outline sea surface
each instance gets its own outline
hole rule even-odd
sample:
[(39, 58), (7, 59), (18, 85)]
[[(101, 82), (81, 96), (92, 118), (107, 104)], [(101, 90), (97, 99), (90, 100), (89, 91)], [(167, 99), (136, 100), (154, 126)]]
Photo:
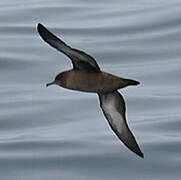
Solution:
[[(111, 0), (92, 1), (78, 0), (1, 0), (0, 5), (0, 180), (7, 180), (121, 180), (180, 180), (181, 176), (181, 0), (175, 0), (133, 0)], [(140, 86), (133, 86), (120, 90), (126, 101), (128, 122), (145, 156), (144, 160), (140, 158), (126, 148), (111, 131), (99, 107), (98, 98), (96, 94), (78, 92), (64, 89), (57, 86), (46, 87), (46, 83), (51, 82), (58, 73), (71, 68), (71, 64), (68, 58), (46, 44), (39, 36), (36, 29), (38, 23), (42, 23), (67, 43), (73, 47), (83, 50), (95, 58), (103, 71), (109, 72), (121, 77), (134, 79), (141, 82)]]

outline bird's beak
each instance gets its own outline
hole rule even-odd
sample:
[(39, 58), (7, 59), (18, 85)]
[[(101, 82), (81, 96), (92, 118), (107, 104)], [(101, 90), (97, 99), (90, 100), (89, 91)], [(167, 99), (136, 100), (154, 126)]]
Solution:
[(54, 80), (53, 82), (49, 83), (46, 84), (46, 88), (47, 87), (51, 85), (55, 84)]

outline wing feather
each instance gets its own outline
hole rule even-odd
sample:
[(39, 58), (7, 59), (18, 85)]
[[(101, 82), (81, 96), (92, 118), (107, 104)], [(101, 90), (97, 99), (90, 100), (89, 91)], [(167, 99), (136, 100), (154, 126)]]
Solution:
[(59, 38), (49, 31), (46, 27), (41, 24), (38, 24), (38, 31), (43, 40), (49, 44), (51, 46), (55, 48), (59, 51), (61, 52), (70, 58), (72, 62), (74, 69), (92, 71), (100, 71), (100, 69), (97, 63), (94, 58), (84, 52), (83, 51), (72, 48), (69, 46)]
[(99, 94), (100, 105), (103, 112), (110, 126), (119, 139), (125, 144), (128, 148), (139, 156), (143, 158), (144, 156), (139, 147), (134, 136), (130, 130), (126, 121), (125, 110), (126, 112), (125, 102), (122, 95), (119, 92), (115, 91), (114, 92), (103, 94)]

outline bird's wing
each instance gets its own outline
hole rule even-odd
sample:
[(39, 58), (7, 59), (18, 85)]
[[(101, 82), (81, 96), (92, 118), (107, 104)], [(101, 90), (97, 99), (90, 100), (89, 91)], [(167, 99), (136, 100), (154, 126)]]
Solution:
[(143, 158), (144, 156), (139, 147), (137, 143), (135, 138), (130, 130), (126, 121), (125, 111), (126, 111), (125, 103), (123, 97), (119, 92), (115, 91), (113, 92), (112, 92), (104, 94), (97, 94), (99, 95), (100, 105), (103, 112), (108, 122), (112, 129), (118, 137), (128, 148), (139, 156)]
[(97, 63), (94, 58), (82, 51), (72, 48), (69, 46), (67, 44), (57, 37), (41, 24), (38, 24), (38, 28), (37, 28), (39, 33), (43, 40), (49, 44), (51, 46), (55, 48), (59, 51), (61, 52), (70, 58), (72, 62), (73, 66), (73, 68), (79, 70), (96, 71), (100, 71), (100, 69)]

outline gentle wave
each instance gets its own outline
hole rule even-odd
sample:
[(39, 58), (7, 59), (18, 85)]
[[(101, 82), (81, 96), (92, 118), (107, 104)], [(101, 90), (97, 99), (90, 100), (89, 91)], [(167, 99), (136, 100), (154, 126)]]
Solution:
[[(22, 0), (8, 0), (0, 2), (0, 50), (0, 69), (1, 73), (0, 80), (0, 135), (0, 171), (2, 179), (39, 179), (110, 179), (169, 179), (180, 179), (180, 165), (181, 160), (179, 154), (181, 146), (180, 141), (180, 90), (181, 48), (180, 2), (176, 0), (171, 2), (162, 0), (150, 2), (141, 1), (129, 2), (104, 0), (104, 2), (95, 1), (87, 2), (81, 0), (73, 1), (42, 0), (38, 1), (32, 0), (30, 4)], [(127, 88), (119, 91), (124, 95), (126, 101), (128, 122), (145, 155), (144, 161), (138, 158), (119, 142), (109, 127), (100, 109), (97, 95), (70, 91), (54, 86), (46, 89), (45, 84), (54, 79), (55, 75), (62, 71), (72, 68), (68, 59), (42, 41), (37, 32), (36, 27), (39, 22), (45, 25), (69, 44), (74, 47), (85, 51), (95, 57), (102, 70), (124, 77), (135, 79), (141, 82), (140, 86)]]

